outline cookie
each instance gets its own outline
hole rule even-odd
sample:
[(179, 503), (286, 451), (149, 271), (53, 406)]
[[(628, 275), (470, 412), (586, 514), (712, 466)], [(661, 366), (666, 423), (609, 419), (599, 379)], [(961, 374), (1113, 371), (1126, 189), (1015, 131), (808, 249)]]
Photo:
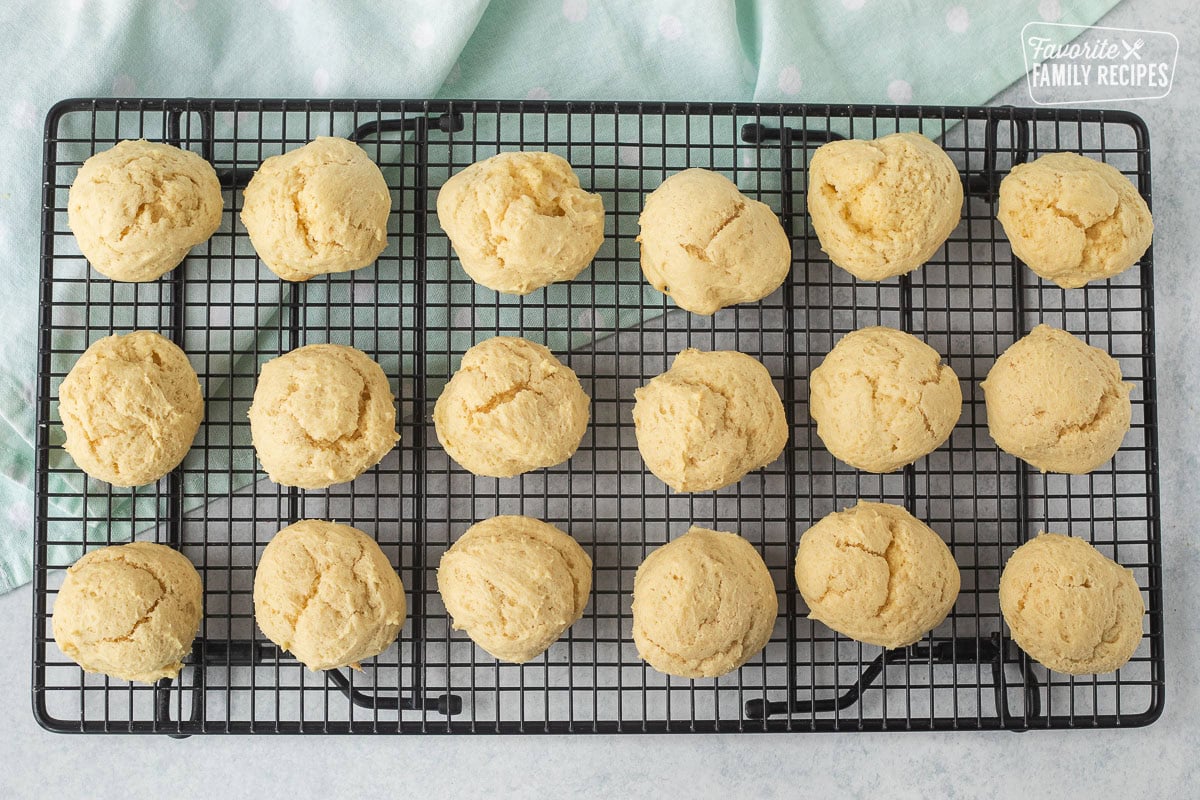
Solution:
[(879, 281), (913, 271), (931, 259), (960, 221), (963, 199), (962, 184), (955, 164), (940, 147), (919, 133), (895, 133), (872, 141), (844, 140), (830, 142), (817, 149), (810, 160), (807, 204), (810, 218), (822, 248), (834, 263), (864, 281)]
[(350, 481), (381, 461), (400, 438), (395, 430), (396, 414), (389, 382), (381, 367), (358, 349), (342, 345), (316, 344), (297, 349), (263, 364), (249, 413), (252, 440), (259, 460), (272, 481), (282, 485), (314, 490)]
[(652, 287), (670, 296), (679, 307), (697, 314), (710, 315), (722, 308), (763, 299), (781, 285), (791, 270), (791, 248), (789, 239), (774, 211), (768, 205), (743, 195), (732, 181), (717, 172), (692, 168), (671, 176), (647, 197), (639, 219), (642, 271)]
[(1130, 393), (1134, 385), (1123, 382), (1119, 364), (1102, 349), (1090, 346), (1068, 332), (1041, 324), (1008, 348), (996, 361), (982, 385), (985, 396), (989, 433), (1000, 448), (1045, 472), (1084, 474), (1099, 468), (1114, 456), (1130, 426), (1132, 413)]
[(732, 351), (703, 352), (688, 348), (677, 355), (670, 369), (635, 391), (633, 415), (639, 451), (651, 472), (678, 492), (712, 491), (740, 481), (746, 474), (778, 459), (788, 439), (788, 425), (782, 402), (766, 368), (751, 356)]
[(999, 583), (999, 603), (1015, 642), (1032, 658), (1052, 670), (1075, 675), (1113, 672), (1128, 662), (1142, 640), (1144, 607), (1141, 593), (1132, 572), (1109, 559), (1084, 540), (1054, 533), (1043, 533), (1016, 549), (1006, 564)]
[(1149, 207), (1132, 183), (1113, 166), (1073, 153), (1051, 153), (1028, 163), (1015, 166), (1000, 184), (998, 218), (1009, 240), (1014, 254), (1038, 275), (1064, 288), (1079, 288), (1092, 281), (1110, 279), (1137, 263), (1150, 245), (1154, 226)]
[(591, 590), (592, 560), (573, 538), (552, 525), (526, 516), (499, 516), (474, 524), (443, 554), (437, 573), (437, 588), (456, 630), (463, 630), (478, 645), (500, 661), (523, 663), (539, 656), (581, 617)]
[(264, 549), (254, 576), (253, 597), (256, 621), (267, 638), (313, 671), (346, 667), (359, 668), (359, 662), (382, 653), (395, 641), (407, 615), (404, 588), (396, 572), (376, 542), (367, 534), (350, 526), (322, 520), (302, 520), (280, 530)]
[(137, 542), (106, 547), (88, 552), (66, 571), (65, 579), (55, 597), (51, 623), (55, 642), (63, 653), (87, 672), (101, 673), (124, 680), (148, 683), (179, 676), (183, 659), (190, 651), (202, 618), (203, 592), (201, 578), (190, 561), (176, 550), (155, 543)]
[(495, 336), (470, 348), (463, 356), (461, 366), (447, 384), (435, 405), (433, 416), (437, 438), (451, 458), (476, 476), (508, 477), (562, 463), (575, 453), (588, 426), (590, 398), (583, 390), (575, 373), (561, 362), (546, 347), (520, 338)]
[(499, 292), (524, 295), (552, 283), (572, 280), (590, 264), (604, 239), (604, 207), (600, 196), (584, 191), (570, 164), (559, 155), (543, 152), (505, 152), (471, 165), (449, 178), (438, 193), (436, 206), (439, 222), (449, 238), (463, 268), (475, 282)]
[(59, 411), (65, 435), (64, 448), (88, 475), (116, 486), (138, 486), (155, 482), (176, 467), (188, 452), (204, 415), (203, 399), (197, 375), (182, 350), (161, 335), (150, 331), (135, 331), (129, 334), (106, 337), (93, 343), (70, 370), (59, 388)]
[(376, 260), (387, 244), (387, 225), (391, 204), (389, 189), (382, 172), (361, 147), (343, 138), (320, 136), (298, 149), (265, 159), (246, 186), (241, 220), (261, 261), (280, 278), (291, 281), (305, 281), (317, 275), (350, 271), (369, 265)]
[(68, 194), (68, 223), (84, 256), (97, 271), (113, 280), (128, 282), (152, 281), (176, 267), (193, 247), (208, 240), (220, 225), (223, 207), (221, 187), (213, 166), (198, 154), (161, 143), (127, 140), (88, 158), (79, 169)]
[(825, 516), (802, 535), (796, 556), (795, 574), (797, 586), (810, 611), (809, 617), (852, 639), (890, 649), (911, 645), (940, 624), (951, 610), (960, 589), (960, 573), (949, 548), (935, 532), (899, 505), (861, 501), (854, 507)]
[(633, 596), (633, 636), (639, 655), (659, 672), (686, 678), (713, 678), (735, 670), (763, 649), (770, 638), (779, 607), (773, 581), (761, 556), (749, 542), (736, 534), (691, 527), (687, 533), (650, 553), (636, 572)]
[(810, 413), (817, 426), (817, 434), (833, 456), (860, 470), (878, 473), (893, 472), (932, 452), (946, 441), (961, 415), (962, 395), (957, 376), (935, 350), (914, 336), (889, 327), (868, 327), (845, 335), (810, 375)]

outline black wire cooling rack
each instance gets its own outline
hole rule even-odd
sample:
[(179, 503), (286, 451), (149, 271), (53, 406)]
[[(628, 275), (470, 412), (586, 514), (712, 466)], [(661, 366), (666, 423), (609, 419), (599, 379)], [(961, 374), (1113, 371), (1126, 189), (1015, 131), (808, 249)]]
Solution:
[[(1152, 722), (1162, 710), (1164, 682), (1151, 256), (1117, 279), (1068, 292), (1041, 281), (1015, 260), (995, 219), (997, 184), (1009, 166), (1051, 151), (1073, 150), (1113, 163), (1150, 199), (1150, 149), (1143, 121), (1125, 112), (1046, 109), (639, 103), (105, 99), (63, 101), (50, 112), (46, 126), (39, 353), (33, 699), (38, 721), (56, 731), (196, 733), (594, 732), (1002, 729), (1139, 726)], [(951, 616), (921, 643), (892, 652), (850, 641), (807, 619), (790, 574), (798, 537), (813, 521), (860, 498), (901, 503), (948, 540), (962, 572), (962, 590)], [(822, 255), (804, 214), (808, 159), (819, 144), (843, 136), (870, 138), (909, 128), (940, 137), (967, 187), (963, 221), (934, 259), (909, 276), (880, 283), (858, 282)], [(433, 213), (437, 190), (450, 174), (497, 151), (547, 149), (566, 157), (607, 208), (607, 238), (592, 267), (576, 280), (514, 299), (474, 285), (457, 264)], [(356, 672), (309, 673), (255, 630), (251, 579), (261, 549), (278, 529), (305, 516), (336, 519), (370, 532), (397, 566), (409, 596), (411, 614), (397, 644)], [(61, 379), (90, 341), (136, 328), (159, 330), (187, 351), (206, 391), (206, 420), (183, 465), (157, 484), (130, 491), (85, 479), (64, 453), (56, 399)], [(260, 363), (300, 345), (324, 341), (352, 344), (378, 359), (398, 391), (402, 442), (381, 464), (350, 484), (307, 493), (270, 484), (256, 468), (246, 415)], [(716, 681), (667, 678), (640, 662), (630, 637), (633, 573), (648, 551), (693, 525), (740, 532), (760, 549), (780, 592), (779, 615), (770, 645), (741, 669)], [(84, 547), (124, 541), (137, 533), (177, 547), (197, 565), (205, 584), (205, 620), (180, 680), (146, 687), (84, 674), (55, 648), (48, 623), (62, 573)], [(684, 347), (741, 350), (765, 362), (792, 417), (792, 440), (780, 461), (721, 492), (678, 496), (646, 471), (635, 446), (632, 393)], [(807, 408), (807, 375), (841, 335), (877, 323), (915, 332), (946, 357), (964, 383), (964, 413), (948, 444), (899, 474), (868, 476), (835, 461), (816, 439)], [(594, 591), (583, 618), (542, 657), (523, 666), (498, 664), (451, 627), (436, 591), (435, 570), (443, 550), (473, 522), (500, 513), (525, 513), (557, 524), (581, 541), (595, 563)], [(173, 272), (149, 284), (113, 283), (88, 268), (66, 226), (67, 191), (81, 161), (122, 138), (170, 141), (212, 160), (227, 192), (222, 228)], [(452, 463), (438, 445), (429, 420), (434, 400), (467, 346), (500, 333), (546, 342), (578, 373), (592, 399), (592, 424), (576, 456), (560, 467), (505, 480), (473, 477)], [(1041, 475), (997, 450), (987, 433), (980, 383), (998, 353), (1043, 320), (1111, 351), (1133, 384), (1133, 426), (1114, 461), (1087, 476)], [(795, 246), (792, 277), (766, 300), (703, 317), (680, 312), (644, 282), (638, 265), (637, 218), (646, 195), (670, 173), (691, 166), (718, 169), (779, 212)], [(326, 134), (353, 137), (380, 164), (394, 194), (389, 246), (374, 266), (299, 284), (282, 282), (259, 263), (239, 220), (241, 189), (262, 159)], [(1080, 677), (1049, 673), (1023, 656), (1007, 637), (996, 599), (1000, 568), (1013, 549), (1041, 529), (1081, 535), (1134, 571), (1147, 602), (1147, 632), (1133, 660), (1116, 674)]]

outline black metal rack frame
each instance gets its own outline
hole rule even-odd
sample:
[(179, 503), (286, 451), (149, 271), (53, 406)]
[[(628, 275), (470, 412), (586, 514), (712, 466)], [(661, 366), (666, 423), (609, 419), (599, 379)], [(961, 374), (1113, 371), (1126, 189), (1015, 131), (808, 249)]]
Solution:
[[(1150, 152), (1145, 124), (1127, 112), (1050, 109), (591, 102), (76, 99), (55, 105), (46, 121), (37, 413), (37, 493), (32, 695), (36, 719), (51, 730), (83, 732), (392, 733), (929, 730), (1129, 727), (1151, 723), (1162, 711), (1164, 684), (1152, 270), (1152, 254), (1119, 278), (1068, 292), (1040, 281), (1014, 258), (994, 217), (997, 185), (1009, 166), (1057, 149), (1077, 151), (1113, 163), (1150, 199)], [(860, 644), (807, 620), (790, 572), (799, 535), (815, 520), (860, 498), (902, 503), (947, 539), (962, 570), (963, 588), (951, 616), (922, 642), (895, 652)], [(903, 278), (865, 284), (829, 264), (808, 227), (805, 205), (808, 160), (815, 146), (841, 136), (873, 138), (904, 128), (938, 137), (962, 173), (967, 196), (962, 223), (929, 264)], [(455, 261), (433, 211), (437, 189), (451, 173), (500, 150), (549, 149), (571, 160), (585, 187), (605, 197), (608, 236), (595, 261), (577, 280), (511, 299), (474, 285)], [(305, 516), (338, 519), (374, 534), (399, 571), (410, 598), (410, 617), (397, 644), (357, 672), (310, 673), (264, 640), (254, 625), (250, 589), (260, 549), (280, 527)], [(86, 480), (62, 451), (56, 393), (65, 373), (91, 341), (134, 328), (158, 329), (188, 352), (206, 390), (206, 420), (185, 462), (157, 484), (130, 491)], [(742, 533), (760, 548), (780, 594), (780, 613), (770, 645), (741, 669), (718, 680), (690, 681), (663, 676), (639, 661), (629, 634), (631, 579), (646, 552), (694, 524)], [(307, 493), (270, 484), (257, 470), (245, 416), (260, 363), (299, 345), (328, 341), (352, 344), (379, 360), (397, 390), (403, 440), (380, 465), (350, 484)], [(205, 580), (205, 621), (180, 680), (146, 687), (83, 673), (55, 648), (49, 622), (61, 573), (85, 543), (96, 547), (146, 533), (188, 554)], [(770, 369), (791, 416), (792, 441), (779, 462), (718, 493), (677, 496), (646, 471), (637, 451), (630, 411), (633, 391), (687, 346), (742, 350)], [(525, 665), (500, 665), (450, 627), (433, 577), (442, 550), (474, 521), (499, 513), (524, 513), (551, 521), (574, 535), (594, 558), (594, 589), (586, 614), (547, 654)], [(833, 460), (816, 437), (807, 409), (807, 376), (838, 337), (870, 323), (913, 331), (945, 356), (964, 383), (964, 414), (947, 445), (898, 474), (868, 476)], [(150, 284), (113, 283), (88, 268), (66, 226), (66, 195), (79, 163), (122, 138), (161, 139), (198, 152), (214, 163), (227, 192), (222, 228), (174, 271)], [(580, 376), (593, 401), (591, 426), (577, 455), (563, 466), (506, 480), (476, 478), (453, 464), (437, 444), (429, 419), (433, 401), (467, 346), (501, 332), (548, 343)], [(643, 198), (669, 174), (690, 165), (718, 169), (778, 211), (795, 244), (793, 276), (766, 300), (701, 317), (680, 312), (643, 282), (635, 239)], [(997, 450), (988, 436), (980, 383), (998, 352), (1043, 320), (1112, 352), (1133, 384), (1133, 427), (1113, 462), (1087, 476), (1041, 475)], [(394, 194), (389, 246), (375, 266), (297, 284), (281, 282), (259, 263), (238, 220), (243, 185), (264, 158), (328, 134), (352, 137), (380, 164)], [(1006, 636), (996, 592), (1001, 566), (1015, 547), (1043, 528), (1082, 536), (1134, 571), (1147, 603), (1147, 633), (1132, 662), (1115, 674), (1073, 677), (1049, 672), (1024, 657)]]

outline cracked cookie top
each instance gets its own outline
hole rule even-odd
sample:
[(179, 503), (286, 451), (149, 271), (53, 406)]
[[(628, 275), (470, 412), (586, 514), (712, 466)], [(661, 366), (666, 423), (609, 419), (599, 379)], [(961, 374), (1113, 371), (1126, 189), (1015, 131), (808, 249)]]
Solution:
[(249, 412), (252, 439), (258, 458), (271, 480), (282, 485), (313, 489), (348, 482), (379, 462), (400, 439), (395, 430), (396, 414), (389, 382), (381, 367), (358, 349), (343, 345), (315, 344), (297, 349), (263, 364)]
[(478, 283), (500, 292), (523, 295), (555, 282), (572, 280), (589, 265), (604, 240), (604, 212), (601, 196), (584, 191), (569, 162), (556, 154), (544, 152), (505, 152), (470, 165), (447, 180), (438, 193), (436, 206), (439, 221), (467, 274)]
[(546, 347), (521, 338), (500, 336), (485, 340), (465, 351), (460, 367), (438, 398), (433, 415), (437, 438), (451, 458), (475, 475), (507, 477), (562, 463), (573, 455), (583, 438), (589, 419), (589, 399), (573, 370), (561, 363)]
[(456, 629), (465, 631), (475, 643), (499, 660), (521, 664), (540, 655), (581, 617), (590, 595), (593, 563), (585, 551), (570, 535), (543, 521), (523, 516), (497, 516), (472, 525), (442, 556), (437, 573), (437, 588)]
[(165, 677), (176, 677), (197, 633), (202, 615), (202, 582), (194, 566), (185, 556), (167, 546), (146, 542), (135, 542), (125, 545), (104, 547), (86, 554), (67, 570), (62, 586), (55, 596), (52, 623), (54, 639), (63, 653), (89, 672), (98, 672), (124, 680), (151, 683)]
[(260, 258), (267, 267), (284, 280), (305, 281), (317, 275), (355, 270), (373, 262), (387, 245), (387, 222), (392, 200), (383, 173), (360, 146), (343, 138), (320, 136), (298, 149), (265, 159), (246, 186), (241, 219)]
[(1042, 471), (1082, 474), (1095, 470), (1114, 457), (1130, 427), (1132, 411), (1130, 394), (1134, 384), (1124, 383), (1118, 362), (1102, 349), (1090, 346), (1068, 332), (1042, 324), (1009, 347), (995, 362), (982, 385), (986, 403), (989, 433), (1002, 450), (1022, 459)]
[(256, 622), (268, 638), (313, 671), (349, 666), (358, 669), (360, 661), (382, 653), (394, 642), (406, 618), (406, 600), (402, 582), (375, 540), (357, 528), (322, 520), (301, 520), (279, 531), (263, 551), (255, 573), (253, 593)]
[(678, 306), (696, 314), (710, 315), (727, 306), (760, 300), (778, 288), (788, 276), (791, 266), (791, 247), (787, 234), (770, 206), (743, 195), (732, 181), (717, 172), (693, 168), (672, 175), (648, 196), (639, 219), (642, 272), (653, 287), (671, 297)]
[(709, 492), (740, 481), (746, 474), (777, 460), (788, 439), (788, 425), (782, 402), (766, 368), (752, 357), (735, 351), (704, 352), (688, 348), (677, 355), (670, 369), (635, 391), (633, 415), (639, 451), (651, 472), (678, 492)]
[(997, 220), (1001, 222), (1015, 255), (1040, 276), (1064, 288), (1079, 288), (1092, 281), (1109, 279), (1134, 265), (1149, 247), (1154, 227), (1149, 207), (1129, 179), (1111, 165), (1072, 152), (1052, 153), (1013, 168), (1000, 184)]
[(1051, 669), (1070, 674), (1110, 673), (1128, 662), (1141, 641), (1144, 606), (1141, 593), (1132, 571), (1109, 559), (1084, 540), (1054, 533), (1043, 533), (1016, 549), (1006, 564), (999, 582), (999, 603), (1015, 642), (1036, 661)]
[(135, 331), (128, 334), (105, 337), (92, 343), (71, 369), (59, 388), (59, 410), (65, 435), (64, 448), (88, 475), (118, 486), (140, 486), (157, 481), (181, 463), (190, 448), (203, 416), (204, 406), (199, 380), (186, 355), (178, 346), (154, 331)]
[(634, 641), (640, 656), (658, 671), (686, 678), (718, 677), (736, 669), (759, 652), (769, 642), (779, 606), (771, 575), (757, 549), (736, 533), (720, 532), (692, 526), (687, 533), (651, 552), (639, 567), (635, 577), (632, 607)]
[(810, 413), (817, 425), (817, 435), (834, 456), (856, 468), (875, 473), (892, 472), (932, 452), (946, 441), (961, 415), (962, 395), (957, 376), (933, 348), (912, 335), (892, 328), (879, 326), (861, 329), (845, 335), (810, 376)]
[(218, 229), (224, 205), (219, 180), (211, 164), (195, 153), (162, 143), (128, 140), (88, 158), (80, 168), (70, 189), (68, 203), (68, 223), (82, 252), (95, 269), (113, 280), (135, 282), (152, 281), (179, 264), (192, 247), (205, 241)]
[(861, 501), (854, 507), (825, 516), (802, 535), (796, 556), (795, 575), (799, 590), (810, 610), (809, 617), (853, 639), (891, 649), (911, 645), (943, 621), (956, 600), (960, 586), (960, 574), (950, 549), (935, 532), (899, 505)]
[(818, 147), (810, 160), (807, 202), (809, 215), (823, 250), (834, 263), (862, 280), (877, 281), (910, 272), (930, 260), (960, 221), (964, 192), (956, 165), (940, 147), (920, 133), (896, 133), (873, 140), (839, 140)]

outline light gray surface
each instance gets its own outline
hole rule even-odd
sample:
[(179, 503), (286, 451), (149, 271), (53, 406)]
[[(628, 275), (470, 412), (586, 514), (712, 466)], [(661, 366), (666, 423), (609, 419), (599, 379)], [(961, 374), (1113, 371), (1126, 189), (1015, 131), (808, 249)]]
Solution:
[[(1200, 43), (1200, 21), (1171, 0), (1133, 0), (1106, 18), (1103, 24), (1174, 31), (1182, 43), (1174, 90), (1166, 100), (1124, 104), (1148, 120), (1153, 150), (1162, 498), (1164, 533), (1167, 682), (1166, 712), (1156, 725), (1136, 731), (964, 734), (466, 738), (194, 738), (185, 742), (156, 738), (60, 736), (42, 732), (32, 719), (29, 694), (30, 591), (26, 588), (0, 598), (0, 638), (11, 643), (9, 657), (0, 662), (0, 797), (299, 796), (343, 797), (379, 792), (414, 797), (461, 795), (473, 789), (498, 796), (670, 796), (684, 792), (695, 797), (862, 796), (885, 793), (890, 797), (1188, 796), (1199, 779), (1200, 734), (1192, 718), (1200, 709), (1194, 664), (1200, 663), (1200, 599), (1191, 580), (1200, 570), (1200, 543), (1183, 508), (1199, 491), (1200, 438), (1194, 430), (1200, 379), (1194, 346), (1184, 338), (1195, 318), (1194, 259), (1198, 244), (1200, 166), (1193, 154), (1195, 108), (1200, 102), (1196, 50)], [(997, 101), (1028, 105), (1024, 84), (1012, 88)]]

